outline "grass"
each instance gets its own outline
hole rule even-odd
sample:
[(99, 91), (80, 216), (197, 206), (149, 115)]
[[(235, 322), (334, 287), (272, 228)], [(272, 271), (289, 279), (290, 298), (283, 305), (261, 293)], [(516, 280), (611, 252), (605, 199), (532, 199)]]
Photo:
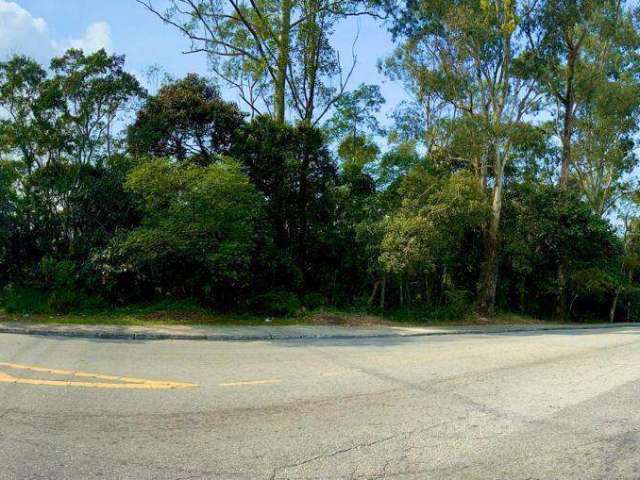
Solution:
[(502, 314), (490, 319), (483, 318), (477, 315), (467, 315), (457, 320), (443, 320), (425, 319), (396, 312), (390, 312), (384, 316), (370, 314), (363, 311), (353, 310), (349, 311), (327, 308), (304, 312), (295, 316), (270, 318), (263, 316), (244, 314), (220, 314), (205, 308), (194, 302), (184, 302), (168, 301), (158, 303), (135, 305), (111, 309), (65, 314), (34, 314), (10, 313), (0, 310), (0, 322), (13, 322), (51, 324), (114, 325), (129, 326), (210, 325), (246, 326), (259, 325), (326, 325), (357, 326), (363, 327), (380, 325), (425, 326), (503, 325), (512, 324), (539, 324), (545, 322), (536, 318), (514, 314)]

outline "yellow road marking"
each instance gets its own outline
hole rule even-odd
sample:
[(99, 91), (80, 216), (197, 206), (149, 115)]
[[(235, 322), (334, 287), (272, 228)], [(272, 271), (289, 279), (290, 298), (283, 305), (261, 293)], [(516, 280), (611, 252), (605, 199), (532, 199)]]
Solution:
[(271, 384), (276, 384), (282, 381), (279, 379), (268, 379), (264, 380), (246, 381), (238, 382), (220, 383), (219, 386), (223, 387), (246, 386), (256, 385)]
[(56, 386), (71, 387), (113, 389), (145, 389), (149, 390), (194, 388), (199, 386), (197, 384), (181, 382), (152, 380), (146, 379), (98, 374), (84, 372), (40, 367), (0, 362), (0, 368), (58, 375), (89, 379), (101, 380), (104, 382), (92, 382), (68, 380), (50, 380), (30, 378), (15, 377), (7, 374), (0, 371), (0, 383), (6, 383), (21, 384), (43, 386)]

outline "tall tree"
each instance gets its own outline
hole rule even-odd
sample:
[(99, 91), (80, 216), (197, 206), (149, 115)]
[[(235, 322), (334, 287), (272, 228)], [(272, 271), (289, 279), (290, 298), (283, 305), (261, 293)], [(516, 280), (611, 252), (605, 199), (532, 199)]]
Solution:
[[(328, 111), (333, 103), (343, 93), (355, 64), (346, 73), (342, 67), (339, 56), (330, 41), (334, 25), (342, 18), (370, 13), (368, 9), (369, 0), (170, 0), (171, 7), (164, 11), (154, 7), (152, 0), (135, 0), (163, 20), (183, 32), (192, 42), (190, 53), (204, 52), (209, 55), (214, 72), (237, 90), (241, 100), (256, 114), (270, 112), (277, 121), (284, 122), (289, 103), (299, 119), (315, 125)], [(332, 80), (337, 80), (338, 86), (331, 86)]]
[[(617, 112), (611, 111), (602, 116), (602, 98), (610, 88), (613, 92), (625, 83), (629, 85), (629, 75), (625, 73), (634, 57), (638, 42), (633, 16), (621, 0), (547, 0), (540, 3), (534, 21), (540, 26), (541, 38), (540, 47), (532, 52), (531, 61), (537, 66), (533, 70), (548, 95), (551, 114), (560, 146), (560, 167), (558, 185), (563, 190), (569, 187), (571, 172), (577, 172), (579, 186), (591, 200), (598, 214), (603, 214), (606, 201), (594, 199), (602, 194), (608, 197), (607, 186), (614, 187), (630, 158), (620, 150), (626, 149), (619, 133), (610, 129), (612, 122), (625, 122), (624, 117), (630, 115), (629, 102), (625, 100)], [(556, 313), (557, 317), (564, 317), (567, 309), (566, 282), (566, 260), (560, 259), (558, 270)], [(612, 142), (607, 154), (603, 150), (604, 144)]]
[(395, 53), (396, 63), (404, 64), (423, 98), (438, 98), (443, 105), (439, 108), (440, 115), (473, 125), (475, 131), (483, 131), (486, 137), (481, 154), (475, 159), (467, 159), (470, 169), (477, 162), (476, 170), (482, 186), (486, 188), (492, 207), (492, 214), (487, 230), (484, 264), (478, 290), (480, 311), (493, 313), (498, 277), (498, 250), (505, 170), (512, 160), (514, 147), (523, 128), (526, 115), (536, 112), (539, 99), (536, 82), (528, 77), (526, 57), (535, 47), (538, 37), (529, 20), (536, 2), (503, 0), (464, 0), (459, 2), (439, 1), (408, 2), (403, 8), (394, 7), (392, 33), (403, 42)]

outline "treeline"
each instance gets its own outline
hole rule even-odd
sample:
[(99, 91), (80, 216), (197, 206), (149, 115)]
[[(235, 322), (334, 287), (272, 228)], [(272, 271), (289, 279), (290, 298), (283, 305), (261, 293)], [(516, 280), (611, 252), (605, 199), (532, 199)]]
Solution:
[[(0, 64), (0, 281), (4, 308), (16, 310), (69, 311), (166, 299), (193, 299), (217, 309), (281, 315), (324, 306), (401, 312), (418, 318), (455, 319), (473, 310), (490, 315), (498, 309), (555, 318), (636, 320), (640, 303), (637, 267), (640, 260), (640, 222), (635, 214), (637, 199), (635, 138), (640, 107), (640, 39), (636, 13), (619, 1), (535, 0), (388, 1), (270, 0), (243, 4), (173, 0), (174, 8), (162, 13), (143, 0), (139, 2), (189, 37), (194, 50), (209, 55), (214, 80), (195, 75), (165, 80), (152, 95), (125, 69), (123, 56), (70, 50), (46, 68), (20, 55)], [(366, 84), (347, 91), (350, 67), (344, 68), (332, 42), (335, 25), (366, 14), (390, 30), (396, 47), (379, 65), (411, 98), (396, 107), (388, 126), (378, 123), (384, 99), (378, 87)], [(219, 83), (235, 94), (238, 104), (222, 98)]]

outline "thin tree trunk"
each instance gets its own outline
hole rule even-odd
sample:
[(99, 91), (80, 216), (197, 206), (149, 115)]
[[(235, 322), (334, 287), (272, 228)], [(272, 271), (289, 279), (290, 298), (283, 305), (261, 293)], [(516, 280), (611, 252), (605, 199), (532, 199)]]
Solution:
[(505, 159), (495, 159), (500, 162), (496, 169), (496, 181), (493, 189), (492, 216), (486, 238), (486, 242), (484, 258), (479, 288), (479, 295), (478, 308), (480, 312), (485, 315), (492, 316), (495, 314), (495, 301), (497, 288), (498, 274), (498, 259), (499, 229), (502, 204), (503, 182), (504, 165)]
[(277, 122), (281, 123), (285, 123), (286, 101), (286, 91), (287, 69), (289, 65), (290, 57), (290, 45), (291, 15), (292, 5), (291, 0), (282, 0), (280, 33), (276, 77), (274, 93), (275, 95), (275, 101), (274, 115)]
[(554, 315), (555, 319), (562, 320), (566, 318), (567, 310), (567, 296), (566, 279), (567, 263), (566, 258), (563, 254), (558, 267), (557, 280), (556, 305)]
[(386, 275), (384, 275), (382, 281), (381, 291), (380, 300), (380, 307), (383, 311), (384, 310), (385, 306), (386, 284)]
[(380, 283), (380, 281), (376, 281), (374, 284), (371, 295), (370, 296), (368, 302), (369, 305), (372, 305), (374, 301), (377, 294)]
[(615, 319), (617, 304), (619, 299), (620, 292), (620, 288), (617, 288), (616, 291), (611, 307), (609, 314), (609, 321), (610, 323), (614, 323)]
[[(576, 47), (571, 46), (568, 53), (567, 64), (567, 75), (564, 96), (560, 99), (564, 108), (563, 117), (563, 129), (561, 137), (562, 149), (560, 177), (559, 180), (559, 187), (562, 191), (566, 190), (568, 183), (570, 167), (572, 162), (572, 146), (573, 128), (575, 109), (575, 70), (578, 52)], [(558, 266), (557, 279), (556, 305), (554, 315), (558, 319), (562, 320), (566, 317), (567, 307), (566, 274), (568, 268), (566, 256), (562, 255)]]

